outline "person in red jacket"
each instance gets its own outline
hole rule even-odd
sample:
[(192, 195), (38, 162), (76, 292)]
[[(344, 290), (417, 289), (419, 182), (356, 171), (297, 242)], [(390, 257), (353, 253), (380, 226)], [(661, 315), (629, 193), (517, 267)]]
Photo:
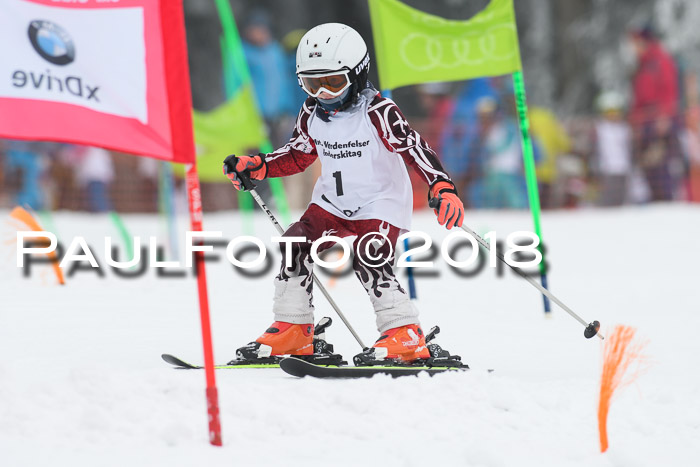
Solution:
[[(322, 162), (322, 173), (314, 188), (311, 202), (300, 220), (289, 227), (283, 237), (304, 237), (306, 241), (294, 240), (289, 246), (282, 244), (283, 259), (290, 253), (291, 265), (283, 264), (275, 282), (273, 305), (274, 322), (261, 337), (236, 351), (240, 359), (257, 360), (284, 355), (307, 356), (314, 354), (313, 263), (310, 253), (311, 242), (328, 235), (340, 237), (357, 236), (353, 269), (368, 294), (374, 309), (379, 338), (372, 348), (355, 357), (367, 362), (388, 361), (413, 362), (431, 357), (418, 317), (418, 310), (396, 278), (393, 267), (396, 241), (401, 231), (410, 229), (412, 210), (412, 190), (406, 166), (412, 167), (429, 187), (429, 196), (439, 198), (438, 222), (449, 228), (462, 226), (464, 209), (452, 181), (441, 165), (434, 151), (416, 131), (412, 129), (395, 103), (378, 92), (367, 79), (370, 60), (366, 43), (354, 29), (338, 23), (318, 25), (304, 35), (297, 50), (296, 71), (299, 83), (308, 96), (298, 115), (292, 137), (286, 145), (269, 154), (250, 156), (228, 156), (224, 162), (224, 172), (238, 190), (242, 188), (242, 176), (260, 180), (270, 177), (283, 177), (304, 171), (318, 158)], [(319, 251), (333, 246), (331, 242), (324, 242)]]
[(673, 200), (673, 183), (669, 168), (669, 161), (678, 155), (677, 121), (678, 109), (678, 74), (673, 58), (664, 48), (651, 27), (647, 26), (641, 29), (633, 31), (631, 36), (637, 56), (637, 68), (632, 78), (633, 96), (629, 119), (633, 129), (636, 159), (646, 176), (654, 201)]

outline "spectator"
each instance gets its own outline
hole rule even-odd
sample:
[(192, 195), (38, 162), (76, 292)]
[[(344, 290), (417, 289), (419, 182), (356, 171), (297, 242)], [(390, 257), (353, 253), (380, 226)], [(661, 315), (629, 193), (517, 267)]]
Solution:
[(558, 177), (557, 168), (557, 161), (560, 156), (567, 153), (571, 150), (571, 141), (566, 131), (559, 122), (555, 114), (547, 109), (540, 107), (530, 107), (529, 116), (532, 136), (538, 140), (542, 154), (542, 159), (537, 168), (537, 174), (540, 202), (542, 209), (551, 209), (557, 207), (555, 185)]
[[(291, 76), (296, 76), (296, 50), (301, 39), (308, 30), (303, 29), (294, 29), (285, 35), (282, 40), (282, 45), (284, 50), (286, 65), (286, 72)], [(306, 94), (299, 85), (297, 80), (290, 78), (287, 82), (289, 90), (282, 96), (284, 100), (284, 113), (288, 115), (291, 119), (295, 119), (303, 103), (308, 98)], [(287, 126), (293, 126), (293, 121), (292, 124)], [(291, 131), (289, 135), (291, 138)]]
[[(443, 158), (442, 143), (442, 135), (445, 130), (454, 111), (454, 99), (450, 93), (451, 86), (447, 83), (426, 83), (415, 87), (420, 105), (425, 113), (424, 126), (420, 131), (423, 138), (432, 148), (439, 157)], [(409, 177), (412, 183), (413, 191), (413, 206), (414, 210), (427, 207), (427, 199), (420, 184), (420, 176), (414, 171), (409, 171)]]
[(450, 118), (454, 113), (455, 104), (454, 99), (450, 93), (450, 83), (426, 83), (416, 87), (419, 100), (427, 118), (427, 126), (422, 133), (425, 139), (439, 156), (442, 152), (442, 141), (441, 134), (447, 126)]
[(480, 196), (476, 194), (480, 188), (472, 187), (479, 175), (479, 159), (476, 154), (476, 145), (479, 140), (479, 122), (477, 108), (477, 103), (481, 98), (488, 97), (497, 102), (498, 93), (493, 87), (489, 78), (479, 78), (468, 81), (454, 102), (454, 109), (449, 118), (439, 145), (442, 151), (438, 153), (445, 168), (452, 176), (458, 191), (462, 196), (465, 205), (473, 207), (479, 207)]
[(115, 175), (113, 163), (110, 153), (103, 148), (84, 146), (70, 146), (64, 151), (68, 151), (68, 157), (72, 162), (75, 169), (76, 180), (85, 192), (86, 208), (91, 212), (105, 212), (113, 210), (109, 189)]
[[(477, 155), (483, 176), (482, 181), (473, 188), (472, 195), (481, 207), (492, 208), (502, 208), (521, 209), (528, 207), (528, 199), (526, 186), (523, 170), (523, 160), (518, 128), (513, 118), (505, 115), (499, 110), (497, 101), (491, 97), (483, 97), (477, 101), (477, 111), (480, 127)], [(535, 160), (540, 161), (541, 153), (538, 142), (533, 139), (533, 148)]]
[(671, 160), (679, 158), (677, 127), (678, 87), (678, 74), (672, 57), (667, 53), (649, 25), (642, 29), (633, 31), (631, 35), (637, 58), (637, 68), (632, 79), (633, 93), (633, 100), (630, 112), (630, 122), (632, 126), (636, 159), (646, 176), (654, 201), (673, 199), (674, 185), (669, 167)]
[(632, 170), (632, 137), (630, 125), (624, 120), (623, 109), (623, 97), (613, 92), (607, 92), (600, 95), (597, 101), (599, 115), (594, 124), (594, 135), (595, 145), (593, 163), (593, 170), (597, 174), (600, 186), (599, 199), (599, 204), (603, 206), (618, 206), (624, 204), (628, 188), (628, 177)]
[(20, 182), (15, 199), (16, 204), (22, 206), (28, 206), (33, 209), (41, 209), (43, 206), (43, 196), (41, 188), (40, 180), (43, 173), (41, 143), (37, 143), (17, 140), (11, 140), (6, 143), (7, 152), (5, 166), (5, 177), (12, 177)]
[(249, 68), (259, 110), (269, 129), (273, 146), (281, 146), (287, 139), (287, 128), (282, 129), (280, 121), (286, 110), (285, 103), (290, 89), (288, 69), (288, 61), (281, 45), (272, 36), (269, 17), (263, 10), (255, 10), (249, 17), (244, 30), (243, 48)]
[(689, 168), (688, 185), (688, 194), (687, 198), (691, 201), (700, 202), (700, 107), (696, 107), (690, 108), (686, 115), (686, 124), (681, 133), (681, 144), (686, 158), (686, 162)]

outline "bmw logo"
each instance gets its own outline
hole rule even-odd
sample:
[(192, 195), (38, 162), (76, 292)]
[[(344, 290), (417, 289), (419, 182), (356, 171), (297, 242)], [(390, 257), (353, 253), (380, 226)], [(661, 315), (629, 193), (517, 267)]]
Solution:
[(74, 61), (75, 57), (75, 48), (72, 39), (64, 29), (58, 25), (49, 21), (41, 20), (34, 20), (29, 24), (28, 34), (32, 45), (39, 55), (50, 63), (57, 65), (66, 65)]

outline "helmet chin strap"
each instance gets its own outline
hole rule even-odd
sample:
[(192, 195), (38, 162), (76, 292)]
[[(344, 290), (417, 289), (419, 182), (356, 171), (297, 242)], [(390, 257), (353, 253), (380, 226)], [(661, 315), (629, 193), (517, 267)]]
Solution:
[(349, 86), (342, 94), (333, 98), (329, 99), (322, 99), (319, 97), (316, 98), (319, 103), (323, 109), (327, 112), (332, 112), (336, 111), (340, 109), (346, 104), (350, 97), (350, 91), (353, 86)]

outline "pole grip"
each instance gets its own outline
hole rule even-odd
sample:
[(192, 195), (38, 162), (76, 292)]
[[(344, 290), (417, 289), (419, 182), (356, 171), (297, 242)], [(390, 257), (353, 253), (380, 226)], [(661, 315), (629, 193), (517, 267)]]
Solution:
[(244, 191), (250, 191), (255, 189), (255, 185), (252, 182), (249, 173), (245, 171), (241, 172), (236, 172), (237, 175), (240, 179), (243, 185)]

